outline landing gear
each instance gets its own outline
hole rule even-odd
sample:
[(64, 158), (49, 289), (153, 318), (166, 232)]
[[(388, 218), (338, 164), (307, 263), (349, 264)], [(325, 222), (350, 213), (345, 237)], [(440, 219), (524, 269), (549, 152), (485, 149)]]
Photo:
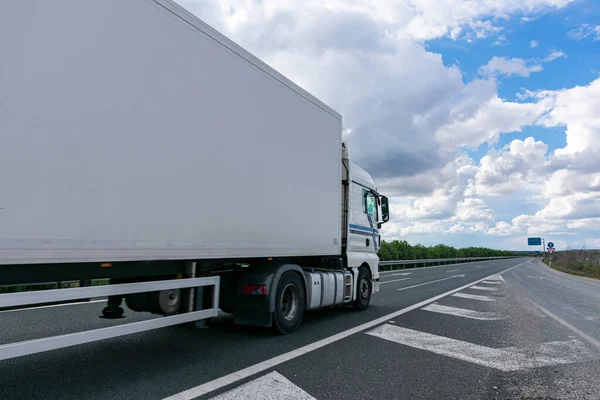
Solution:
[(107, 306), (102, 310), (102, 314), (104, 318), (109, 319), (115, 319), (122, 318), (124, 311), (122, 307), (119, 306), (122, 304), (122, 296), (110, 296), (108, 299)]

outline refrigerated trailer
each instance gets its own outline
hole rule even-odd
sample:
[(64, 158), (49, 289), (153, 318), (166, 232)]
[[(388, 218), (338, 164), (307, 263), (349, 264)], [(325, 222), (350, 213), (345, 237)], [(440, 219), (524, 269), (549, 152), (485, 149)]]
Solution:
[[(79, 281), (81, 287), (0, 295), (0, 309), (105, 296), (104, 318), (118, 318), (126, 311), (162, 314), (163, 318), (48, 339), (40, 344), (0, 346), (0, 359), (174, 324), (216, 317), (219, 310), (233, 314), (235, 323), (271, 327), (284, 334), (296, 330), (305, 310), (347, 305), (363, 311), (379, 288), (378, 253), (381, 225), (389, 220), (388, 199), (378, 193), (373, 177), (351, 161), (349, 149), (342, 139), (342, 118), (337, 112), (170, 0), (56, 0), (49, 2), (23, 0), (0, 4), (0, 286), (59, 281)], [(109, 285), (87, 286), (92, 280), (109, 279)]]

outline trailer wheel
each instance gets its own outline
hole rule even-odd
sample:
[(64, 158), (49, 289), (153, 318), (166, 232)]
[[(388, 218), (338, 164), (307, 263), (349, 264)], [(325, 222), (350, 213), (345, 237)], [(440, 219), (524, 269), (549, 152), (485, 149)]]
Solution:
[(372, 287), (371, 276), (368, 268), (363, 266), (359, 270), (357, 281), (357, 288), (356, 299), (353, 303), (353, 307), (355, 310), (362, 311), (367, 309), (369, 305), (371, 297), (372, 291)]
[(305, 307), (305, 292), (302, 280), (298, 274), (294, 272), (287, 272), (281, 277), (276, 290), (274, 317), (274, 329), (281, 334), (288, 334), (292, 332), (297, 328), (301, 321)]

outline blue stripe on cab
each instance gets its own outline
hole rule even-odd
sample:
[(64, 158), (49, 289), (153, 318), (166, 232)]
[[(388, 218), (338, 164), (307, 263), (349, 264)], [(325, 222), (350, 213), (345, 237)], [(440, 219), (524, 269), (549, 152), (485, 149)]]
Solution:
[(349, 227), (352, 229), (360, 230), (365, 231), (370, 233), (375, 232), (373, 233), (378, 233), (380, 232), (376, 229), (368, 227), (361, 226), (359, 225), (349, 224)]

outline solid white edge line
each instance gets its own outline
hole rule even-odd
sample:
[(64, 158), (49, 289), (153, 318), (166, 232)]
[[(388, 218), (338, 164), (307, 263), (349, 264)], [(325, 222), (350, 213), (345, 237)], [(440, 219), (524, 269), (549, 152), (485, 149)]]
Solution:
[(560, 324), (569, 329), (586, 341), (600, 350), (600, 342), (588, 335), (581, 331), (577, 328), (567, 322), (549, 311), (530, 299), (527, 299), (543, 313), (550, 317)]
[(105, 302), (108, 300), (104, 299), (100, 299), (98, 300), (84, 301), (68, 303), (56, 304), (52, 305), (48, 305), (33, 307), (20, 308), (20, 309), (1, 310), (0, 313), (4, 313), (20, 311), (33, 310), (48, 308), (67, 306), (87, 304), (91, 304), (101, 302)]
[(476, 284), (494, 275), (502, 274), (517, 267), (530, 262), (532, 260), (528, 260), (506, 269), (499, 273), (496, 273), (418, 303), (376, 319), (339, 333), (304, 346), (229, 374), (173, 395), (162, 400), (190, 400), (219, 389), (281, 364), (288, 361), (355, 334), (384, 323), (393, 318), (419, 308)]

